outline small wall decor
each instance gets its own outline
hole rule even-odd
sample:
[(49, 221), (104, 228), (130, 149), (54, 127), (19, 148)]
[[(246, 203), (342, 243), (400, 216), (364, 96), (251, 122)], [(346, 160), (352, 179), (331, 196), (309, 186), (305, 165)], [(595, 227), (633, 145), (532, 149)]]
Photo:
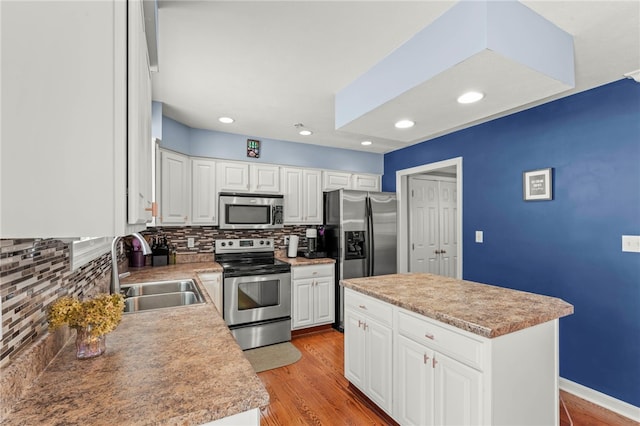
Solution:
[(546, 168), (544, 169), (540, 169), (523, 172), (523, 197), (525, 201), (542, 200), (553, 200), (553, 181), (552, 183), (553, 175), (552, 168)]
[(254, 158), (259, 158), (260, 156), (260, 142), (259, 140), (247, 139), (247, 157)]

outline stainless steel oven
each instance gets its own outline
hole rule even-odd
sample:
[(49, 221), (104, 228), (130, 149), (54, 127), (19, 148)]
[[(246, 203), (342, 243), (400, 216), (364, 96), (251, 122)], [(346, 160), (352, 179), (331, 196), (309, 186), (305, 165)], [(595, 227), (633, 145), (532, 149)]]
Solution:
[(233, 240), (215, 240), (216, 253), (215, 260), (223, 266), (223, 317), (242, 349), (248, 349), (291, 340), (291, 281), (289, 264), (275, 259), (272, 239), (235, 239)]

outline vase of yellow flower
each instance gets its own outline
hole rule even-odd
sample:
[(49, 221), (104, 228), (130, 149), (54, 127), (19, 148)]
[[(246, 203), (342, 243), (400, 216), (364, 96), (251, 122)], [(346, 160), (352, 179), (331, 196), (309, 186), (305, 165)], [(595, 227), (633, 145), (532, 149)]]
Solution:
[(121, 320), (124, 308), (124, 297), (118, 294), (101, 294), (92, 299), (81, 302), (76, 298), (68, 297), (63, 297), (56, 301), (51, 307), (48, 314), (49, 328), (53, 330), (65, 324), (76, 330), (76, 358), (85, 359), (102, 355), (106, 349), (106, 335), (117, 327)]

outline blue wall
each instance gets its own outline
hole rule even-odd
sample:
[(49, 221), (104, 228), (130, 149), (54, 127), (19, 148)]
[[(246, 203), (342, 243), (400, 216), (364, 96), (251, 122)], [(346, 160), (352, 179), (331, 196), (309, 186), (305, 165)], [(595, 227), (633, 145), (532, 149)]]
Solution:
[[(640, 253), (621, 252), (621, 235), (640, 235), (640, 85), (630, 80), (623, 80), (387, 154), (384, 158), (383, 190), (395, 191), (395, 171), (459, 156), (463, 156), (463, 239), (464, 279), (559, 297), (575, 306), (575, 314), (560, 320), (560, 376), (640, 407)], [(555, 175), (554, 201), (522, 201), (522, 171), (553, 166)], [(484, 230), (484, 244), (474, 243), (474, 230)]]
[[(163, 117), (163, 135), (161, 146), (170, 149), (190, 155), (244, 161), (261, 162), (274, 164), (378, 174), (383, 174), (383, 155), (373, 153), (277, 140), (215, 131), (191, 128), (167, 117)], [(258, 139), (261, 143), (261, 153), (259, 159), (247, 158), (246, 153), (246, 139)]]

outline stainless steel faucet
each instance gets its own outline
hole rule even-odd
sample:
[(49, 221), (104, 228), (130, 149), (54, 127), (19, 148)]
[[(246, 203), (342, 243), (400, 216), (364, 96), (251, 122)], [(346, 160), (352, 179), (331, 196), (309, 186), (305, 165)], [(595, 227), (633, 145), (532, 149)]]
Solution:
[[(112, 276), (110, 290), (111, 294), (120, 294), (120, 278), (124, 278), (130, 274), (128, 273), (119, 274), (118, 269), (117, 250), (119, 241), (126, 236), (116, 236), (112, 242), (111, 254), (112, 260)], [(130, 235), (137, 239), (141, 243), (142, 251), (143, 255), (147, 255), (152, 253), (151, 249), (145, 238), (137, 232)]]

